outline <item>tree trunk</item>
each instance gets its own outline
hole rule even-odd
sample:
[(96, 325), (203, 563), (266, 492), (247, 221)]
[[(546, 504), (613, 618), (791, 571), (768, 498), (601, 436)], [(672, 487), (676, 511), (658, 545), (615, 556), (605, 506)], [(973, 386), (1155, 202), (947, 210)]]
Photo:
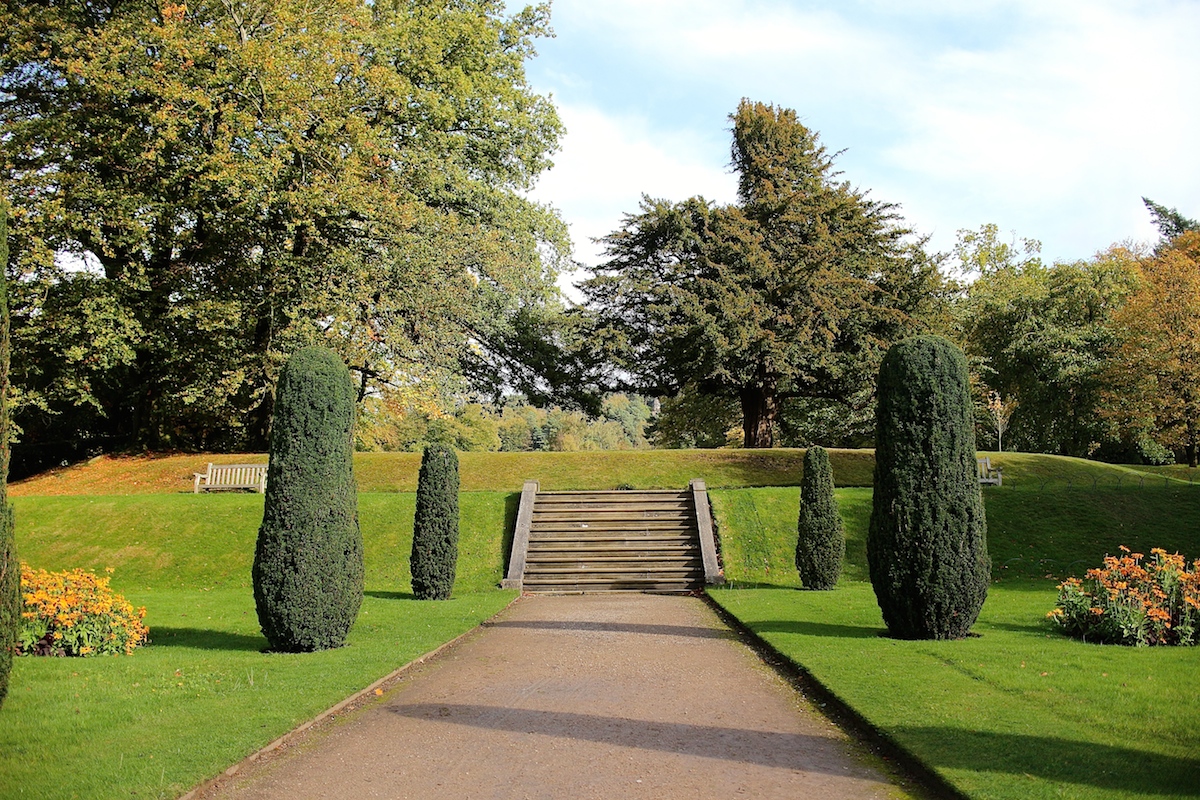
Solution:
[(778, 411), (775, 389), (773, 385), (760, 386), (756, 385), (748, 385), (739, 390), (743, 419), (744, 448), (769, 448), (774, 445), (773, 431)]

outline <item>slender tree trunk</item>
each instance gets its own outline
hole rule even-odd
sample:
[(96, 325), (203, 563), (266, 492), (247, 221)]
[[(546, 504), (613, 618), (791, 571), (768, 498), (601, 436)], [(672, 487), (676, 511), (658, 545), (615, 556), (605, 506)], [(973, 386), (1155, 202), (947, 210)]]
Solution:
[(777, 398), (774, 385), (769, 383), (763, 386), (755, 385), (744, 386), (740, 391), (740, 397), (743, 419), (744, 448), (769, 448), (773, 446), (773, 431), (778, 412)]

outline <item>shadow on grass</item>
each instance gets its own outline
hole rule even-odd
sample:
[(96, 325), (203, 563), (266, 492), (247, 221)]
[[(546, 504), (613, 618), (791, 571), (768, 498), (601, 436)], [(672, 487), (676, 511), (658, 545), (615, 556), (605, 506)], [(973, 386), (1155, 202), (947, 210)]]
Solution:
[(713, 639), (733, 639), (737, 636), (731, 630), (686, 626), (629, 623), (577, 621), (565, 620), (519, 620), (513, 621), (503, 620), (495, 622), (484, 622), (483, 627), (528, 629), (551, 631), (606, 632), (674, 636)]
[(1057, 634), (1061, 636), (1061, 631), (1045, 620), (1027, 624), (981, 621), (978, 625), (983, 628), (990, 628), (1012, 632), (1032, 634)]
[(1171, 757), (1143, 750), (1055, 738), (983, 732), (941, 727), (900, 727), (891, 731), (902, 745), (912, 748), (918, 756), (932, 767), (1026, 775), (1066, 784), (1088, 785), (1135, 795), (1154, 794), (1182, 797), (1200, 797), (1200, 758)]
[(736, 580), (730, 580), (722, 586), (722, 590), (772, 589), (802, 591), (800, 587), (794, 585), (763, 582)]
[(757, 634), (772, 633), (782, 633), (812, 636), (843, 638), (876, 638), (886, 635), (886, 629), (879, 627), (846, 625), (798, 620), (787, 620), (785, 621), (769, 621), (746, 623), (748, 627)]
[(206, 629), (156, 626), (150, 630), (150, 644), (154, 646), (175, 647), (186, 647), (196, 649), (220, 651), (263, 651), (267, 646), (267, 640), (260, 634), (253, 635)]
[(364, 591), (364, 596), (385, 600), (415, 600), (416, 598), (414, 594), (410, 592), (386, 591), (374, 590), (372, 591)]

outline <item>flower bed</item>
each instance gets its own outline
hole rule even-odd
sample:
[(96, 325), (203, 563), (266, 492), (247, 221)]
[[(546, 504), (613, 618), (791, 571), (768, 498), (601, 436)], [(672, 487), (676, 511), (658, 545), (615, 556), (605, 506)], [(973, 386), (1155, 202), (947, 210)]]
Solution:
[(1197, 626), (1200, 621), (1200, 560), (1193, 562), (1190, 570), (1183, 556), (1158, 548), (1152, 549), (1150, 561), (1121, 545), (1122, 557), (1105, 557), (1103, 567), (1089, 570), (1084, 579), (1070, 578), (1060, 584), (1057, 606), (1047, 616), (1070, 635), (1089, 641), (1141, 646), (1152, 645), (1194, 645), (1200, 637)]
[(109, 586), (109, 579), (81, 569), (59, 572), (33, 569), (23, 563), (21, 567), (21, 593), (23, 604), (18, 646), (21, 654), (68, 656), (131, 653), (135, 647), (147, 641), (148, 629), (144, 624), (145, 608), (135, 609), (124, 597), (113, 592)]

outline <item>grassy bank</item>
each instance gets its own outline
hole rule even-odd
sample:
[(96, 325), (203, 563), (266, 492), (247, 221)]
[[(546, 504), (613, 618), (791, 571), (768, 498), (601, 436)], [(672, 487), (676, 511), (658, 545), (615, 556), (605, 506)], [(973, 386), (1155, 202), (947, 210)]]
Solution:
[[(692, 478), (703, 478), (712, 486), (747, 486), (798, 485), (804, 451), (781, 449), (765, 451), (721, 450), (494, 453), (460, 453), (460, 480), (463, 491), (520, 491), (525, 480), (538, 480), (545, 490), (685, 487)], [(72, 494), (143, 494), (192, 492), (194, 472), (204, 472), (208, 463), (266, 463), (264, 454), (226, 455), (163, 455), (116, 457), (104, 456), (18, 482), (11, 487), (13, 496)], [(420, 453), (358, 453), (354, 459), (360, 492), (415, 492), (420, 462)], [(834, 451), (843, 485), (870, 485), (874, 458), (870, 451)]]

